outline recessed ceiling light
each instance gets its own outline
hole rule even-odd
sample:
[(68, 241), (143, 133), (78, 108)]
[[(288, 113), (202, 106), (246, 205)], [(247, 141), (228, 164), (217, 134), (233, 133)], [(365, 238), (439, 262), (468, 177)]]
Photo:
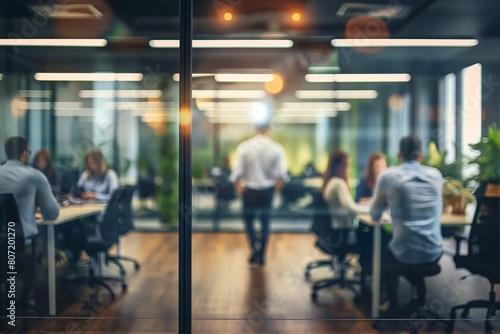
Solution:
[[(293, 41), (286, 39), (259, 39), (257, 40), (193, 40), (192, 48), (291, 48), (293, 45)], [(180, 44), (179, 45), (179, 40), (151, 40), (149, 43), (151, 47), (156, 48), (178, 48)]]
[(79, 95), (80, 98), (159, 98), (163, 95), (161, 90), (80, 90)]
[(36, 73), (34, 77), (39, 81), (140, 81), (143, 79), (143, 75), (140, 73)]
[(21, 38), (17, 39), (0, 39), (0, 46), (29, 46), (52, 47), (103, 47), (107, 45), (107, 40), (103, 39), (28, 39)]
[(332, 46), (337, 47), (472, 47), (478, 44), (478, 39), (333, 39), (331, 42)]
[(411, 77), (409, 74), (406, 74), (401, 74), (307, 74), (305, 77), (306, 81), (311, 82), (406, 82), (410, 81)]
[(377, 91), (373, 90), (299, 90), (295, 92), (295, 96), (299, 99), (361, 99), (375, 99), (378, 95)]
[(215, 80), (218, 82), (270, 82), (274, 80), (274, 75), (272, 74), (242, 74), (230, 73), (228, 74), (215, 74)]

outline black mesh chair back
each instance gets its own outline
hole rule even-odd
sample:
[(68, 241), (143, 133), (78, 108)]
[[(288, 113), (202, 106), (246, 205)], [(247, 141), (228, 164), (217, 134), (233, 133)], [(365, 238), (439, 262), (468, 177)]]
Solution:
[(455, 260), (457, 267), (462, 267), (475, 274), (481, 274), (497, 284), (500, 283), (500, 197), (481, 197), (478, 201), (473, 221), (471, 227), (468, 243), (468, 253), (466, 256), (456, 255)]
[(119, 237), (118, 231), (119, 209), (120, 202), (124, 192), (123, 188), (119, 188), (114, 191), (112, 196), (110, 200), (107, 205), (106, 210), (102, 222), (99, 226), (98, 230), (100, 231), (102, 239), (107, 249), (117, 242)]
[(312, 192), (314, 213), (313, 214), (313, 222), (311, 230), (318, 238), (316, 244), (322, 251), (328, 254), (335, 254), (344, 255), (339, 253), (339, 247), (344, 245), (347, 240), (348, 236), (352, 229), (336, 229), (332, 228), (332, 217), (329, 206), (320, 192)]
[(132, 217), (132, 213), (131, 204), (133, 196), (135, 190), (135, 186), (127, 186), (124, 187), (119, 206), (118, 232), (118, 235), (122, 235), (128, 233), (129, 231), (134, 230), (134, 226)]

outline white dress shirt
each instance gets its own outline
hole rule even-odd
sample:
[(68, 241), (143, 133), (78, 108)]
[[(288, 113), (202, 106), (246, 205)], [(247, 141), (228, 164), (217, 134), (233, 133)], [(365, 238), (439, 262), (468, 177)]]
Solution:
[(95, 201), (109, 201), (114, 191), (119, 185), (118, 178), (115, 172), (110, 169), (105, 175), (103, 180), (101, 182), (98, 177), (94, 175), (89, 179), (88, 177), (89, 175), (88, 171), (84, 171), (80, 177), (78, 181), (77, 186), (82, 187), (84, 192), (91, 192), (95, 193)]
[(285, 152), (282, 145), (273, 141), (266, 135), (259, 134), (243, 142), (237, 147), (236, 154), (236, 164), (229, 179), (233, 183), (242, 179), (246, 180), (246, 187), (250, 189), (260, 190), (273, 187), (278, 180), (288, 181), (289, 177), (287, 173), (287, 165)]

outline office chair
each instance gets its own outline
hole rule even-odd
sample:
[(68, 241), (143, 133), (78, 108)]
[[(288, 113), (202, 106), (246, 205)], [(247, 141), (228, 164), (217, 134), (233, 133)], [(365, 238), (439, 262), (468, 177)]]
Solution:
[[(16, 278), (19, 279), (20, 275), (28, 270), (34, 270), (36, 262), (36, 236), (31, 237), (31, 258), (29, 262), (19, 261), (19, 255), (26, 250), (27, 246), (25, 240), (23, 228), (20, 220), (18, 208), (13, 194), (6, 194), (0, 193), (0, 251), (2, 255), (0, 260), (1, 272), (0, 274), (2, 282), (6, 282), (8, 272), (17, 272)], [(7, 284), (0, 285), (6, 291), (1, 291), (0, 305), (1, 309), (0, 314), (2, 320), (5, 319), (7, 304)], [(16, 308), (23, 308), (35, 311), (41, 317), (41, 311), (35, 306), (23, 301), (20, 303), (16, 303)], [(9, 267), (9, 256), (13, 252), (17, 255), (14, 268)], [(3, 331), (3, 320), (0, 326)], [(9, 247), (10, 244), (16, 248)]]
[(309, 279), (311, 270), (319, 267), (328, 266), (333, 269), (335, 256), (342, 260), (342, 268), (340, 268), (340, 277), (325, 279), (314, 282), (312, 289), (311, 297), (314, 302), (317, 298), (317, 291), (339, 284), (341, 288), (347, 287), (353, 291), (357, 296), (358, 292), (353, 286), (361, 285), (361, 281), (350, 280), (345, 277), (346, 269), (350, 267), (346, 256), (349, 253), (356, 253), (356, 246), (347, 244), (348, 238), (353, 229), (334, 229), (330, 226), (332, 221), (328, 205), (320, 192), (312, 192), (314, 212), (312, 230), (317, 237), (316, 246), (323, 252), (331, 256), (329, 260), (320, 260), (309, 263), (306, 268), (305, 274), (305, 278)]
[(490, 320), (500, 308), (500, 301), (496, 301), (496, 296), (494, 286), (500, 283), (500, 197), (481, 197), (478, 201), (472, 224), (468, 241), (468, 255), (460, 255), (460, 242), (463, 238), (457, 237), (456, 253), (454, 259), (457, 268), (465, 268), (474, 275), (480, 275), (488, 279), (490, 283), (489, 300), (477, 300), (471, 301), (466, 304), (453, 307), (450, 313), (451, 321), (446, 333), (452, 333), (454, 328), (454, 322), (458, 310), (463, 309), (462, 318), (466, 318), (471, 308), (484, 308), (487, 310), (485, 320), (485, 332), (492, 332)]
[(70, 278), (66, 278), (64, 286), (68, 291), (68, 284), (84, 280), (89, 281), (90, 286), (98, 285), (103, 287), (109, 292), (112, 299), (114, 299), (115, 295), (111, 288), (103, 281), (115, 281), (121, 283), (122, 291), (126, 291), (128, 287), (126, 283), (122, 277), (98, 276), (95, 275), (95, 262), (98, 261), (98, 255), (101, 253), (107, 253), (111, 247), (117, 243), (119, 238), (118, 233), (119, 209), (119, 205), (124, 192), (123, 188), (118, 188), (113, 193), (112, 197), (107, 205), (102, 222), (92, 222), (92, 224), (86, 224), (83, 229), (84, 235), (84, 249), (89, 257), (88, 276)]
[(117, 255), (115, 256), (110, 255), (107, 251), (106, 256), (106, 261), (109, 261), (115, 264), (119, 267), (121, 276), (125, 275), (126, 273), (120, 261), (129, 261), (133, 263), (136, 271), (140, 269), (140, 264), (134, 259), (126, 257), (120, 255), (120, 237), (135, 229), (133, 222), (132, 216), (131, 203), (133, 195), (135, 190), (135, 186), (127, 186), (123, 188), (123, 192), (119, 202), (118, 217), (118, 234), (119, 238), (116, 244), (117, 246)]

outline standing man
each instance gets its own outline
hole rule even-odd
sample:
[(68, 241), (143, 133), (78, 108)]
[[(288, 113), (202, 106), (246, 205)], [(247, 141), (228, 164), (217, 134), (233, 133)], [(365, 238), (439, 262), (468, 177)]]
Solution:
[[(393, 233), (388, 248), (384, 250), (382, 261), (382, 283), (385, 288), (389, 304), (388, 315), (398, 310), (398, 292), (399, 272), (409, 265), (437, 263), (442, 255), (441, 217), (442, 213), (442, 189), (443, 179), (442, 175), (437, 169), (419, 164), (423, 159), (422, 144), (419, 138), (412, 136), (401, 139), (399, 159), (402, 164), (396, 167), (391, 167), (381, 174), (378, 181), (372, 206), (370, 210), (371, 217), (375, 220), (379, 220), (387, 206), (390, 210), (393, 222)], [(425, 296), (419, 296), (421, 302), (425, 302)]]
[(27, 165), (31, 152), (26, 138), (15, 136), (17, 137), (11, 137), (5, 141), (4, 146), (5, 152), (8, 160), (4, 165), (0, 166), (0, 193), (12, 193), (16, 201), (25, 238), (27, 243), (30, 242), (29, 238), (38, 235), (38, 230), (35, 219), (35, 214), (38, 206), (44, 219), (49, 220), (56, 219), (59, 214), (59, 206), (51, 191), (50, 185), (42, 172)]
[[(243, 142), (237, 147), (236, 156), (236, 165), (230, 177), (230, 181), (234, 183), (236, 191), (239, 195), (243, 194), (244, 219), (249, 238), (250, 245), (252, 249), (252, 254), (249, 260), (250, 264), (260, 263), (261, 265), (265, 265), (265, 252), (270, 230), (270, 214), (272, 206), (274, 191), (278, 191), (288, 179), (286, 157), (283, 147), (269, 138), (269, 123), (261, 125), (257, 125), (257, 131), (255, 136)], [(257, 214), (260, 210), (261, 232), (261, 237), (258, 241), (255, 231), (253, 221)]]

